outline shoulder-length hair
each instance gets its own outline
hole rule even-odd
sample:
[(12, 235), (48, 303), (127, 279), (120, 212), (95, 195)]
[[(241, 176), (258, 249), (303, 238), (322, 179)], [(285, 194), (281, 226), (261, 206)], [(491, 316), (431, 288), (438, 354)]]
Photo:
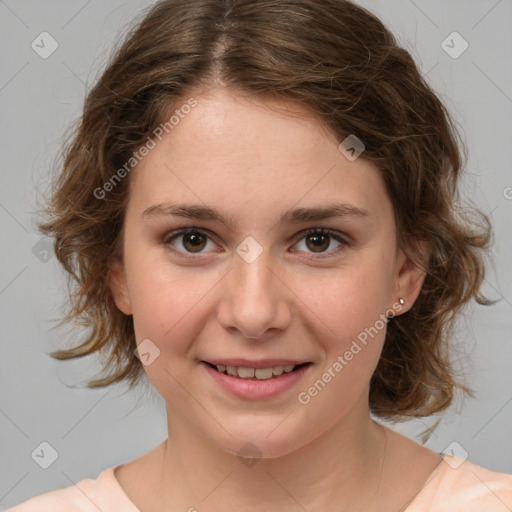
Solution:
[[(375, 15), (346, 0), (165, 0), (152, 5), (141, 22), (120, 42), (104, 72), (86, 98), (82, 116), (63, 148), (64, 164), (56, 182), (41, 230), (55, 239), (55, 254), (70, 276), (70, 308), (64, 320), (77, 322), (87, 328), (87, 336), (77, 346), (52, 352), (53, 358), (66, 359), (97, 353), (105, 356), (103, 369), (110, 373), (86, 384), (92, 388), (128, 380), (133, 387), (145, 372), (134, 352), (136, 347), (132, 318), (118, 311), (108, 286), (107, 271), (113, 257), (122, 257), (120, 236), (128, 194), (129, 172), (141, 150), (176, 113), (192, 92), (220, 86), (242, 92), (296, 100), (318, 115), (341, 142), (349, 134), (354, 134), (366, 145), (362, 157), (377, 163), (394, 207), (398, 245), (427, 273), (421, 293), (411, 309), (389, 322), (381, 358), (370, 383), (370, 410), (378, 416), (393, 420), (429, 415), (450, 406), (456, 386), (471, 394), (471, 390), (458, 383), (448, 348), (458, 311), (473, 298), (481, 305), (493, 303), (479, 293), (485, 274), (484, 256), (488, 250), (492, 229), (487, 215), (475, 208), (461, 207), (458, 189), (466, 149), (446, 108), (423, 77), (413, 59)], [(414, 240), (427, 240), (432, 248), (428, 259), (414, 249)]]

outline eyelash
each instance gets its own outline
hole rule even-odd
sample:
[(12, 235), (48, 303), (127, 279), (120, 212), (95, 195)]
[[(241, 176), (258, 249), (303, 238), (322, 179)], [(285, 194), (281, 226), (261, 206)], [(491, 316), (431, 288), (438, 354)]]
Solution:
[[(330, 236), (343, 245), (326, 253), (316, 253), (319, 255), (313, 255), (312, 259), (322, 259), (334, 256), (346, 247), (350, 247), (351, 243), (347, 239), (343, 238), (339, 232), (326, 228), (314, 228), (301, 232), (299, 240), (294, 245), (303, 239), (309, 236), (319, 235)], [(161, 242), (165, 245), (164, 246), (186, 258), (196, 258), (204, 253), (189, 253), (173, 248), (171, 242), (175, 239), (181, 236), (189, 234), (198, 234), (206, 237), (211, 240), (211, 237), (205, 232), (197, 228), (189, 227), (175, 230), (166, 234)]]

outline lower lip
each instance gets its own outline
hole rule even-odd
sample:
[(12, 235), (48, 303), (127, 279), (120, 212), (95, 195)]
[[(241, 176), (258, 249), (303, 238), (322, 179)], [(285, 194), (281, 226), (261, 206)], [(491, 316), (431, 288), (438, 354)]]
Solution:
[(240, 398), (257, 400), (270, 398), (278, 395), (292, 388), (304, 375), (312, 364), (307, 364), (294, 371), (267, 379), (260, 380), (256, 379), (244, 379), (232, 376), (219, 372), (204, 362), (199, 363), (223, 389)]

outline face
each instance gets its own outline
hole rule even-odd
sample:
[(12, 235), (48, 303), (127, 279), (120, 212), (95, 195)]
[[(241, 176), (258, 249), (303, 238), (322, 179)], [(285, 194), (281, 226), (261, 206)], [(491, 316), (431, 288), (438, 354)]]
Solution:
[[(385, 312), (404, 313), (417, 298), (424, 276), (396, 247), (396, 231), (392, 206), (377, 168), (362, 157), (350, 162), (338, 148), (340, 141), (303, 107), (293, 103), (237, 95), (224, 89), (194, 97), (198, 103), (164, 136), (132, 172), (123, 235), (124, 261), (111, 266), (111, 288), (120, 311), (133, 316), (136, 337), (149, 379), (166, 402), (170, 424), (185, 425), (233, 454), (249, 441), (265, 456), (275, 457), (289, 453), (329, 432), (354, 426), (368, 416), (369, 382), (378, 362), (386, 332)], [(398, 296), (407, 300), (403, 307), (398, 304)]]

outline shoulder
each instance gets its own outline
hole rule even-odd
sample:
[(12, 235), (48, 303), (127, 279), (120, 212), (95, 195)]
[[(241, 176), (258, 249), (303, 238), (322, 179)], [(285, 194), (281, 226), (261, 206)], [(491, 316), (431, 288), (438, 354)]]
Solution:
[(406, 510), (406, 512), (439, 512), (461, 510), (468, 512), (479, 512), (483, 510), (487, 512), (506, 512), (512, 510), (512, 474), (495, 472), (472, 463), (459, 457), (445, 454), (442, 461), (427, 481), (421, 491)]
[(97, 512), (101, 510), (105, 512), (113, 512), (119, 510), (127, 512), (139, 512), (129, 500), (114, 476), (114, 467), (101, 471), (97, 479), (86, 478), (71, 486), (51, 491), (33, 497), (7, 510), (6, 512)]

